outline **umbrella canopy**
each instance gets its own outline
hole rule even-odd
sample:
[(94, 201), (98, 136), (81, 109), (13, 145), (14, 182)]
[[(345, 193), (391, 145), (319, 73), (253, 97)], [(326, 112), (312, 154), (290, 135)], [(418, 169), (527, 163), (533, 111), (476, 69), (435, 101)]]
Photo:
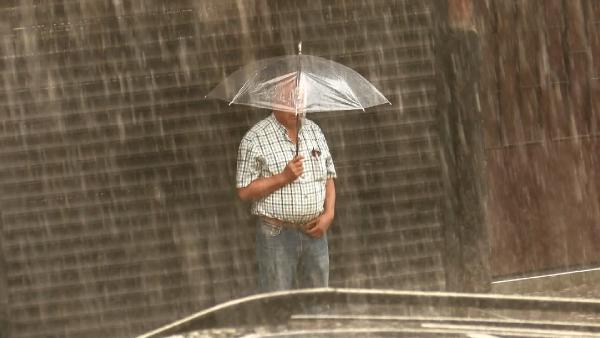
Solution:
[[(357, 72), (339, 63), (319, 57), (300, 54), (265, 59), (246, 65), (229, 76), (205, 97), (224, 100), (232, 104), (239, 104), (301, 114), (316, 112), (364, 109), (389, 102), (373, 85)], [(285, 88), (294, 88), (294, 90), (285, 90)]]

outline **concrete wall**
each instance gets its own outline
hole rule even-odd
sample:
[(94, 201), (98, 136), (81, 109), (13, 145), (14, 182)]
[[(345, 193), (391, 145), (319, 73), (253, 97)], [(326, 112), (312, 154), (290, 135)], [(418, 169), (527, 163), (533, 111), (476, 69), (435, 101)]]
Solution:
[(201, 100), (205, 93), (236, 68), (256, 58), (293, 53), (298, 39), (304, 41), (304, 52), (330, 58), (354, 68), (371, 80), (394, 103), (364, 112), (328, 113), (313, 116), (327, 135), (339, 171), (337, 219), (331, 230), (331, 285), (336, 286), (439, 290), (446, 286), (442, 259), (441, 202), (443, 196), (436, 115), (436, 93), (431, 8), (426, 0), (375, 1), (158, 1), (4, 1), (0, 6), (2, 29), (0, 69), (0, 180), (3, 244), (11, 337), (129, 337), (214, 304), (255, 292), (253, 220), (248, 214), (248, 206), (237, 201), (234, 190), (235, 159), (239, 140), (249, 127), (269, 112)]

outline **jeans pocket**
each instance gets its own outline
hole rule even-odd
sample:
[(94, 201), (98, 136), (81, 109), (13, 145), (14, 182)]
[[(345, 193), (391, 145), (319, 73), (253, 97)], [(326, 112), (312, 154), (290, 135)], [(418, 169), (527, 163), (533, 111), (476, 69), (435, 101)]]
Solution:
[(267, 223), (263, 221), (262, 220), (260, 228), (263, 234), (271, 237), (275, 237), (281, 234), (282, 228), (282, 226), (275, 225)]

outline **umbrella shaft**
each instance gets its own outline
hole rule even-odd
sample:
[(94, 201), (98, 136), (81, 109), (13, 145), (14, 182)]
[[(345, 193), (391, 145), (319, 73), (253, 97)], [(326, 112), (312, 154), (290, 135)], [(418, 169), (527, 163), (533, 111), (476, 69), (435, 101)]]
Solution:
[(299, 139), (300, 121), (300, 114), (297, 113), (296, 115), (297, 119), (296, 124), (296, 156), (298, 156), (299, 152)]

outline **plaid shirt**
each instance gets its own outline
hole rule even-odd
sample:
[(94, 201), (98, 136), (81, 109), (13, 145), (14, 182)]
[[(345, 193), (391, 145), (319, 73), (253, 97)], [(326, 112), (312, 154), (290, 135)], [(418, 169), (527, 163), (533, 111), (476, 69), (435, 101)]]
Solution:
[[(336, 177), (336, 173), (332, 158), (324, 136), (320, 128), (312, 121), (304, 118), (299, 136), (300, 149), (298, 153), (304, 157), (303, 174), (293, 182), (275, 191), (269, 195), (252, 203), (251, 213), (257, 215), (261, 215), (297, 224), (303, 224), (317, 217), (324, 209), (326, 179)], [(286, 128), (272, 115), (259, 122), (246, 133), (241, 142), (238, 153), (237, 164), (236, 184), (237, 188), (245, 187), (258, 178), (273, 176), (283, 171), (288, 163), (295, 156), (296, 146), (289, 137)]]

